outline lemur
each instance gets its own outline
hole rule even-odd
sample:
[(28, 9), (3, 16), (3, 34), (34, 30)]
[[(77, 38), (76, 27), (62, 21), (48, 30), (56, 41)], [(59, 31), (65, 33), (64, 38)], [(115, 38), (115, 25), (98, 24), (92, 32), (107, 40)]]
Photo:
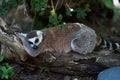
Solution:
[(103, 39), (97, 35), (95, 31), (91, 28), (86, 26), (86, 25), (79, 23), (67, 23), (66, 27), (65, 29), (61, 29), (60, 25), (55, 27), (50, 28), (41, 30), (35, 30), (31, 31), (26, 34), (20, 33), (19, 35), (22, 41), (26, 51), (29, 52), (27, 53), (33, 57), (34, 57), (38, 56), (40, 53), (49, 52), (55, 52), (68, 53), (72, 51), (82, 54), (86, 54), (90, 53), (94, 50), (96, 46), (102, 46), (104, 48), (111, 50), (116, 50), (120, 49), (120, 47), (119, 43), (112, 43)]

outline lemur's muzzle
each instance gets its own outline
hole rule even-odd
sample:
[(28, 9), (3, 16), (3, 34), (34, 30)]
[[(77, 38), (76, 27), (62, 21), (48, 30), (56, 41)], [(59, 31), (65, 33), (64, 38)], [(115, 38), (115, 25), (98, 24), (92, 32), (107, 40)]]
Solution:
[(38, 47), (39, 46), (33, 45), (33, 49), (37, 49)]

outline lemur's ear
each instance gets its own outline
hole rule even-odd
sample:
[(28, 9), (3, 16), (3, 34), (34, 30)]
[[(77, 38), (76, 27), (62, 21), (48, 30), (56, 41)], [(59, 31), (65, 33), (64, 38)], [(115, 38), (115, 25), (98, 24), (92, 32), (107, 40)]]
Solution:
[(42, 31), (38, 30), (37, 33), (37, 35), (42, 35), (44, 33)]
[(19, 36), (22, 36), (27, 37), (27, 34), (23, 33), (18, 33)]

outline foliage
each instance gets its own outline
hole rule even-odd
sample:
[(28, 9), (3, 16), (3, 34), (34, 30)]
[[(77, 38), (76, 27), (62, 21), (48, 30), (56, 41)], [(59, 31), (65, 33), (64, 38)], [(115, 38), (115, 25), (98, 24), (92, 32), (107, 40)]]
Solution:
[(72, 16), (72, 14), (70, 10), (71, 9), (66, 9), (66, 15), (71, 16)]
[[(34, 24), (35, 22), (34, 26), (40, 26), (39, 30), (40, 29), (41, 29), (45, 27), (45, 25), (44, 25), (42, 20), (40, 21), (41, 20), (37, 18), (40, 17), (47, 17), (48, 22), (47, 26), (52, 27), (52, 26), (61, 25), (61, 27), (62, 29), (66, 27), (66, 25), (64, 19), (65, 16), (71, 17), (76, 16), (76, 19), (85, 19), (85, 18), (90, 11), (91, 11), (90, 7), (88, 3), (83, 5), (82, 7), (69, 7), (69, 6), (66, 2), (61, 4), (65, 7), (65, 13), (59, 13), (59, 10), (58, 12), (55, 5), (55, 3), (56, 5), (59, 0), (56, 1), (52, 0), (48, 1), (50, 0), (30, 0), (30, 5), (34, 12), (34, 22), (35, 20)], [(24, 0), (4, 0), (2, 3), (0, 10), (0, 13), (5, 16), (6, 16), (8, 11), (12, 8), (16, 8), (19, 4), (24, 3)], [(72, 3), (72, 0), (68, 0), (68, 2)], [(75, 15), (72, 14), (75, 13)], [(28, 2), (27, 4), (29, 4)], [(67, 8), (66, 6), (67, 4)]]
[(65, 29), (67, 26), (68, 25), (64, 22), (62, 23), (61, 23), (60, 27), (61, 25), (61, 29)]
[[(60, 24), (62, 28), (63, 28), (67, 27), (65, 25), (64, 18), (63, 17), (67, 15), (68, 16), (73, 16), (72, 13), (74, 12), (78, 13), (76, 14), (76, 18), (81, 19), (83, 18), (84, 20), (87, 15), (87, 12), (88, 14), (91, 10), (89, 4), (85, 4), (84, 8), (75, 8), (75, 9), (68, 7), (65, 9), (66, 14), (57, 12), (55, 8), (55, 5), (52, 3), (54, 3), (53, 0), (51, 0), (51, 4), (48, 3), (48, 0), (31, 0), (31, 3), (30, 3), (32, 7), (33, 7), (36, 12), (38, 12), (38, 14), (43, 16), (44, 15), (48, 17), (49, 25), (49, 27), (59, 25)], [(64, 3), (63, 5), (65, 6), (67, 4)], [(36, 23), (39, 25), (42, 25), (38, 23)], [(70, 2), (71, 0), (68, 1)]]
[(2, 62), (4, 58), (4, 57), (0, 55), (0, 62)]
[[(100, 2), (101, 2), (107, 7), (113, 10), (114, 12), (114, 14), (113, 21), (117, 22), (115, 21), (120, 21), (120, 8), (115, 6), (113, 3), (113, 0), (100, 0)], [(116, 1), (117, 1), (118, 0), (116, 0)]]
[(38, 14), (42, 15), (46, 14), (45, 13), (46, 8), (48, 7), (47, 2), (47, 0), (30, 0), (31, 2), (30, 3), (33, 8), (38, 12), (41, 12)]
[(2, 3), (1, 7), (0, 8), (0, 13), (4, 16), (6, 16), (8, 11), (8, 9), (9, 11), (11, 7), (12, 7), (16, 8), (18, 4), (17, 1), (18, 0), (4, 0)]
[(106, 34), (102, 32), (97, 32), (98, 35), (102, 38), (108, 40), (108, 38)]
[(55, 14), (51, 14), (49, 17), (49, 22), (51, 25), (49, 26), (56, 26), (58, 24), (57, 15)]
[[(14, 68), (8, 65), (10, 64), (6, 63), (5, 65), (1, 66), (0, 67), (0, 78), (3, 79), (7, 79), (5, 80), (12, 79), (13, 79), (15, 74), (14, 75), (13, 69)], [(4, 59), (4, 57), (2, 56), (0, 56), (0, 61), (1, 63)]]
[(86, 4), (84, 9), (80, 8), (77, 8), (75, 9), (77, 13), (76, 17), (79, 19), (83, 18), (84, 20), (87, 15), (87, 13), (91, 11), (89, 4)]
[(104, 4), (105, 4), (106, 7), (113, 9), (114, 8), (113, 1), (114, 0), (98, 0), (101, 2)]
[(49, 71), (48, 67), (42, 66), (39, 67), (39, 68), (41, 72), (49, 72)]

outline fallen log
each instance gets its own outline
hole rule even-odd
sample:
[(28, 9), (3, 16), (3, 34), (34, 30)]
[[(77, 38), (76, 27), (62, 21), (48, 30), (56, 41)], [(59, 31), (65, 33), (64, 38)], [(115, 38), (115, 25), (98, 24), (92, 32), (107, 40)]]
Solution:
[(100, 52), (93, 52), (89, 54), (85, 55), (77, 54), (79, 53), (72, 52), (68, 54), (64, 55), (65, 53), (55, 53), (48, 52), (39, 54), (37, 57), (32, 57), (28, 54), (24, 48), (23, 43), (22, 44), (21, 40), (18, 35), (17, 36), (14, 32), (12, 33), (6, 33), (9, 32), (8, 27), (7, 29), (7, 24), (4, 22), (2, 18), (0, 20), (0, 37), (1, 47), (1, 51), (0, 55), (4, 56), (6, 60), (12, 61), (14, 62), (26, 64), (26, 63), (38, 66), (41, 65), (47, 66), (50, 70), (51, 71), (57, 72), (60, 73), (74, 75), (78, 75), (85, 76), (92, 75), (96, 74), (102, 70), (107, 67), (117, 66), (120, 65), (120, 56), (118, 52), (118, 54), (112, 53), (108, 53), (108, 54)]

